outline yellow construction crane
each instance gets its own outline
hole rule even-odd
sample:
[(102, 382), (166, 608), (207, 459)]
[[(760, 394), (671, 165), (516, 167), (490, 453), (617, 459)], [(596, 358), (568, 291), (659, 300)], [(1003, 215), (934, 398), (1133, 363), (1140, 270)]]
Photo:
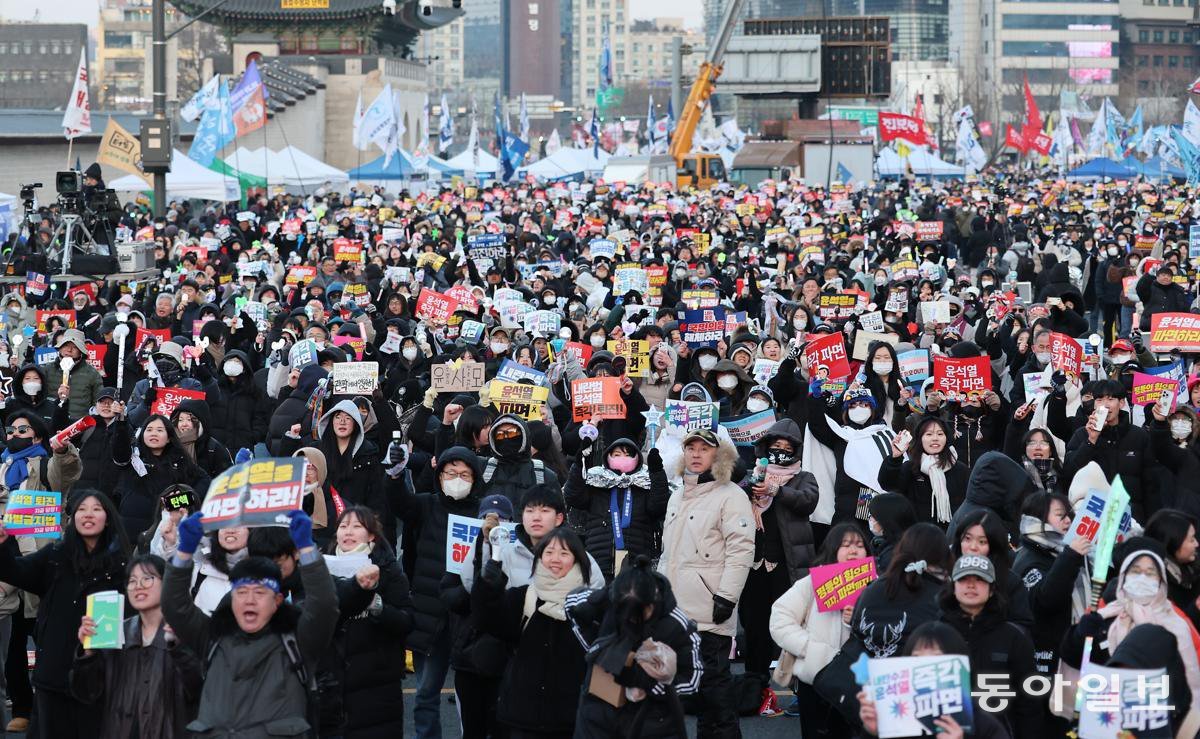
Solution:
[(716, 82), (723, 70), (723, 57), (746, 0), (730, 0), (725, 12), (720, 30), (704, 61), (701, 66), (680, 113), (669, 151), (670, 156), (674, 159), (677, 170), (677, 186), (682, 189), (692, 186), (706, 188), (727, 178), (723, 162), (717, 154), (690, 151), (695, 130), (715, 89)]

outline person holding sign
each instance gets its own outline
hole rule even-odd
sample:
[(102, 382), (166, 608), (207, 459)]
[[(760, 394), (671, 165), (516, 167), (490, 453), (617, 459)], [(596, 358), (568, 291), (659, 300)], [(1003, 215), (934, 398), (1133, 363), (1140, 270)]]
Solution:
[[(816, 598), (811, 575), (805, 574), (771, 605), (769, 625), (770, 636), (781, 649), (774, 679), (780, 685), (792, 687), (796, 695), (795, 704), (787, 713), (801, 717), (802, 736), (820, 736), (823, 730), (829, 736), (848, 735), (850, 730), (839, 714), (811, 688), (816, 675), (830, 662), (850, 636), (850, 620), (853, 613), (853, 603), (839, 610), (822, 611)], [(841, 523), (830, 529), (812, 566), (844, 563), (870, 556), (871, 550), (860, 528), (855, 523)]]
[(67, 366), (56, 363), (49, 367), (46, 372), (47, 380), (57, 393), (60, 401), (68, 404), (68, 420), (74, 421), (86, 415), (98, 398), (103, 382), (98, 372), (87, 361), (87, 344), (83, 332), (77, 329), (69, 329), (61, 334), (56, 343), (61, 360), (71, 359), (71, 364)]
[(413, 602), (409, 593), (409, 582), (391, 547), (384, 538), (378, 516), (369, 508), (352, 504), (341, 513), (334, 527), (335, 537), (330, 548), (337, 557), (366, 555), (379, 572), (371, 600), (362, 614), (346, 622), (340, 639), (344, 657), (343, 707), (346, 720), (342, 735), (348, 739), (382, 736), (403, 736), (403, 681), (405, 674), (405, 638), (412, 628), (414, 619)]
[[(1062, 662), (1078, 671), (1083, 661), (1084, 642), (1086, 637), (1094, 637), (1088, 661), (1095, 664), (1105, 664), (1137, 627), (1147, 624), (1158, 625), (1175, 637), (1175, 647), (1183, 667), (1192, 706), (1200, 705), (1200, 658), (1194, 637), (1195, 630), (1188, 620), (1173, 607), (1168, 598), (1167, 568), (1160, 554), (1150, 549), (1132, 547), (1120, 563), (1116, 590), (1113, 598), (1097, 610), (1091, 611), (1069, 630), (1063, 644)], [(1156, 654), (1158, 659), (1167, 659), (1163, 654)]]
[[(927, 416), (918, 421), (911, 437), (905, 432), (892, 439), (891, 452), (880, 467), (879, 482), (887, 491), (904, 495), (912, 501), (919, 521), (928, 521), (946, 528), (953, 513), (964, 501), (970, 470), (966, 465), (958, 461), (958, 453), (951, 443), (946, 424), (937, 416)], [(906, 453), (909, 459), (904, 461)]]
[[(1003, 674), (1010, 677), (1013, 684), (1019, 684), (1036, 673), (1033, 644), (1025, 630), (1007, 618), (1006, 598), (998, 591), (996, 567), (986, 555), (964, 554), (955, 562), (950, 579), (938, 600), (942, 611), (940, 619), (954, 628), (968, 643), (970, 663), (975, 680), (975, 690), (986, 691), (986, 684), (979, 679), (983, 675)], [(1020, 693), (998, 716), (1009, 728), (1013, 737), (1043, 736), (1043, 716), (1035, 697)]]
[[(285, 602), (281, 589), (282, 575), (279, 565), (264, 557), (249, 557), (233, 567), (231, 596), (209, 617), (193, 605), (190, 594), (193, 555), (203, 534), (202, 513), (194, 513), (179, 524), (179, 548), (167, 567), (163, 588), (163, 611), (167, 621), (182, 643), (204, 657), (207, 667), (197, 718), (187, 726), (193, 732), (226, 735), (241, 733), (251, 736), (267, 735), (271, 730), (301, 733), (316, 729), (309, 699), (316, 690), (315, 669), (333, 636), (338, 616), (338, 601), (333, 581), (321, 554), (312, 541), (312, 521), (303, 511), (290, 511), (289, 533), (299, 552), (299, 570), (305, 594), (301, 607)], [(255, 686), (255, 700), (245, 700), (244, 686)]]
[(126, 563), (130, 548), (115, 507), (106, 495), (97, 491), (79, 491), (67, 503), (64, 520), (69, 521), (60, 540), (23, 556), (19, 554), (18, 542), (0, 526), (0, 579), (39, 597), (37, 616), (36, 664), (31, 679), (35, 692), (36, 736), (45, 739), (98, 737), (100, 716), (95, 710), (78, 702), (70, 693), (69, 673), (78, 643), (77, 638), (87, 595), (105, 591), (124, 592)]
[[(80, 650), (76, 654), (70, 676), (71, 695), (82, 704), (95, 707), (101, 715), (100, 737), (150, 736), (169, 737), (185, 736), (187, 723), (195, 713), (202, 684), (202, 665), (197, 655), (179, 642), (164, 620), (161, 606), (162, 584), (166, 564), (162, 558), (152, 554), (143, 554), (132, 559), (127, 569), (126, 595), (136, 614), (124, 620), (124, 648), (117, 650)], [(79, 627), (79, 642), (96, 633), (96, 623), (85, 615)]]

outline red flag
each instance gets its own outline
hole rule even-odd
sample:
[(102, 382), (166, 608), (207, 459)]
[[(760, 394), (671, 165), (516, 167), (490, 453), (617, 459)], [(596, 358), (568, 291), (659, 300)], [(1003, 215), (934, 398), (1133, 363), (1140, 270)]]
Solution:
[(921, 121), (921, 126), (926, 138), (926, 143), (934, 150), (938, 149), (936, 138), (933, 135), (932, 130), (926, 121), (924, 115), (923, 94), (917, 94), (913, 117)]
[(1200, 78), (1197, 78), (1191, 85), (1189, 92), (1195, 94), (1200, 94)]
[(1026, 152), (1028, 148), (1024, 138), (1011, 124), (1006, 124), (1005, 141), (1005, 146), (1013, 148), (1022, 153)]
[(978, 123), (978, 128), (980, 135), (985, 136), (991, 136), (993, 132), (992, 125), (990, 121), (982, 121)]
[(1038, 107), (1034, 98), (1026, 75), (1024, 81), (1025, 113), (1025, 119), (1021, 133), (1027, 148), (1032, 147), (1034, 138), (1042, 132), (1042, 121)]
[(924, 122), (918, 118), (895, 113), (882, 112), (878, 113), (878, 119), (881, 141), (886, 142), (896, 139), (902, 139), (916, 145), (924, 145), (928, 143), (926, 138)]
[(1042, 155), (1048, 155), (1053, 141), (1052, 137), (1043, 132), (1039, 131), (1027, 142), (1030, 148)]

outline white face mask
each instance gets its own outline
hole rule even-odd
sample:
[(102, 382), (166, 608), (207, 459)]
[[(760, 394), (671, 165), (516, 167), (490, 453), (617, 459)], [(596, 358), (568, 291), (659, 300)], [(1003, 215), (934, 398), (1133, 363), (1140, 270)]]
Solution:
[(402, 350), (402, 354), (404, 358), (408, 361), (413, 361), (417, 356), (419, 350), (415, 347), (407, 347)]
[(890, 361), (877, 361), (872, 363), (872, 368), (875, 374), (880, 375), (888, 375), (894, 370), (894, 363)]
[(470, 493), (473, 483), (459, 478), (454, 479), (442, 481), (442, 490), (446, 495), (454, 500), (462, 500)]
[(802, 318), (801, 319), (797, 319), (793, 321), (793, 327), (799, 330), (804, 329), (806, 325), (806, 321)]
[(1116, 257), (1119, 253), (1118, 248), (1114, 247), (1110, 247), (1106, 250), (1108, 257)]
[(508, 343), (498, 342), (491, 342), (490, 346), (493, 353), (497, 354), (501, 354), (507, 351), (508, 347)]
[(606, 337), (599, 335), (594, 335), (590, 337), (589, 341), (592, 347), (597, 348), (601, 348), (605, 346), (606, 341)]
[(42, 389), (42, 384), (39, 382), (22, 382), (22, 390), (28, 395), (33, 396), (37, 395)]
[(871, 418), (872, 412), (870, 408), (866, 406), (860, 405), (851, 408), (848, 412), (848, 416), (849, 420), (857, 424), (864, 424)]
[(770, 403), (764, 399), (756, 398), (752, 398), (746, 401), (746, 410), (755, 413), (765, 410), (770, 407)]
[(1114, 365), (1123, 365), (1131, 361), (1131, 355), (1123, 354), (1121, 355), (1113, 355), (1111, 359)]
[(232, 361), (228, 361), (223, 364), (223, 370), (226, 376), (231, 377), (236, 377), (241, 375), (243, 371), (243, 364), (239, 361), (234, 360)]
[(1137, 603), (1144, 604), (1153, 599), (1160, 589), (1160, 581), (1149, 575), (1136, 573), (1126, 575), (1122, 588), (1125, 594)]
[(1036, 358), (1039, 363), (1044, 365), (1049, 363), (1051, 359), (1051, 352), (1036, 352), (1035, 355)]
[(739, 381), (736, 375), (723, 375), (718, 378), (717, 383), (718, 387), (725, 390), (732, 390), (737, 387)]
[(1192, 433), (1192, 424), (1189, 420), (1183, 419), (1177, 419), (1170, 422), (1170, 427), (1172, 435), (1175, 439), (1184, 439)]
[(711, 370), (718, 361), (716, 356), (708, 354), (700, 356), (697, 361), (701, 369), (705, 371)]

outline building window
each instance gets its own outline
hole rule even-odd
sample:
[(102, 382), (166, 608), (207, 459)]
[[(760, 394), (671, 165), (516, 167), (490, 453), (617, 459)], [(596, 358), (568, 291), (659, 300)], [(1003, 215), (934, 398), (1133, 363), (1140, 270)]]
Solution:
[(1153, 32), (1153, 39), (1154, 43), (1162, 43), (1164, 36), (1162, 30), (1157, 30)]
[(1191, 56), (1182, 56), (1182, 63), (1184, 68), (1191, 68), (1193, 60)]
[(61, 52), (61, 45), (59, 41), (51, 41), (50, 48), (50, 53), (53, 55), (59, 55)]
[(1148, 80), (1138, 80), (1138, 92), (1144, 92), (1148, 91), (1149, 85)]
[(47, 45), (45, 41), (41, 41), (43, 42), (39, 42), (38, 49), (39, 55), (47, 55)]
[(1174, 30), (1169, 32), (1168, 36), (1170, 44), (1175, 44), (1179, 43), (1179, 32)]
[(1171, 68), (1175, 68), (1179, 66), (1179, 57), (1176, 55), (1171, 55), (1168, 59), (1168, 66)]
[(1189, 31), (1183, 31), (1183, 43), (1187, 44), (1191, 44), (1193, 41), (1193, 34)]
[(7, 54), (8, 50), (8, 46), (7, 42), (0, 42), (0, 54)]
[(1139, 55), (1137, 58), (1137, 66), (1141, 67), (1145, 67), (1148, 62), (1148, 56), (1144, 55)]
[(8, 71), (0, 69), (0, 83), (7, 82), (8, 76)]
[(63, 47), (63, 54), (68, 56), (73, 54), (73, 43), (69, 42), (64, 42)]
[(24, 54), (29, 55), (33, 54), (33, 45), (32, 41), (25, 41), (23, 44), (23, 50)]
[(1149, 43), (1149, 32), (1145, 30), (1139, 30), (1139, 43)]
[(1159, 55), (1153, 55), (1153, 67), (1163, 67), (1163, 56)]

